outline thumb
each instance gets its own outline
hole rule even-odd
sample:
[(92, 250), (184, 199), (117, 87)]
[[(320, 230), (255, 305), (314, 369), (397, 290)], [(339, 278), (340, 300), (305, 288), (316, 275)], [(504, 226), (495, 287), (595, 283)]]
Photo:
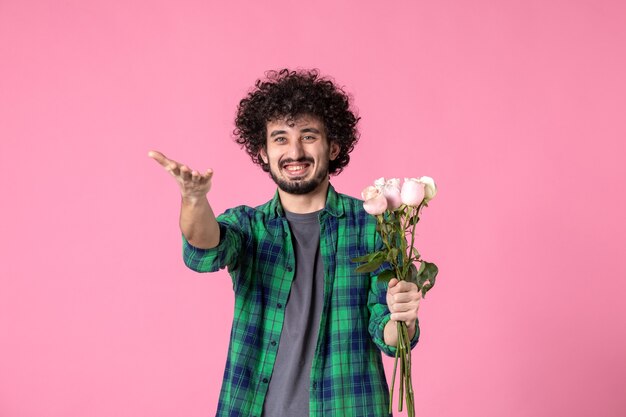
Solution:
[(152, 150), (148, 152), (148, 156), (153, 159), (162, 166), (166, 168), (170, 163), (171, 162), (165, 155), (158, 151), (154, 151)]

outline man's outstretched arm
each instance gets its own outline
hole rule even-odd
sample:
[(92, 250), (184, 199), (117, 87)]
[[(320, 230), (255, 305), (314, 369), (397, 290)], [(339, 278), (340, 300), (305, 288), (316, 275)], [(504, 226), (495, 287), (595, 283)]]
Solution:
[(181, 193), (180, 228), (187, 241), (196, 248), (207, 249), (216, 247), (220, 240), (220, 231), (218, 223), (211, 207), (207, 199), (207, 194), (211, 187), (213, 171), (209, 169), (203, 174), (189, 168), (185, 165), (168, 158), (158, 151), (149, 151), (148, 156), (152, 158), (174, 177), (179, 186)]

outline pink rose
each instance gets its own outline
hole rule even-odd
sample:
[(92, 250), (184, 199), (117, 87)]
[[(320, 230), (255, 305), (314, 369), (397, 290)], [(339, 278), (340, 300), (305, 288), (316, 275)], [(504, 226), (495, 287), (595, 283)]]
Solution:
[(398, 209), (402, 204), (400, 193), (400, 181), (398, 178), (394, 178), (386, 180), (384, 177), (382, 177), (374, 181), (374, 187), (382, 191), (385, 196), (387, 200), (387, 209), (392, 211)]
[(415, 178), (405, 178), (405, 181), (402, 187), (401, 192), (401, 201), (408, 206), (418, 206), (424, 199), (425, 193), (424, 189), (426, 185)]
[(395, 210), (402, 205), (400, 184), (400, 180), (397, 178), (393, 178), (385, 181), (383, 188), (383, 193), (387, 200), (389, 210)]
[(387, 208), (387, 200), (381, 190), (373, 186), (369, 186), (363, 190), (362, 195), (364, 200), (363, 206), (366, 212), (372, 215), (378, 215), (384, 213)]
[(433, 179), (433, 178), (427, 176), (423, 176), (419, 178), (419, 182), (423, 183), (425, 186), (425, 195), (424, 202), (427, 203), (435, 197), (437, 193), (437, 188)]
[(363, 199), (364, 200), (368, 200), (377, 196), (380, 194), (380, 189), (374, 186), (368, 186), (362, 191), (361, 195)]

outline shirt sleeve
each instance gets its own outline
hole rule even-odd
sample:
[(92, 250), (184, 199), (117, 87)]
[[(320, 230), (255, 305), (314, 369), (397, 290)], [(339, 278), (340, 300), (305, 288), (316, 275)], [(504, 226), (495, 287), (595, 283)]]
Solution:
[(197, 248), (190, 244), (184, 236), (182, 236), (183, 246), (183, 259), (186, 266), (195, 271), (200, 272), (213, 272), (227, 267), (230, 273), (239, 267), (241, 254), (244, 253), (243, 246), (249, 242), (249, 233), (245, 233), (245, 227), (249, 222), (246, 217), (239, 210), (233, 209), (229, 209), (223, 214), (217, 217), (220, 231), (220, 238), (219, 243), (216, 247), (208, 249)]

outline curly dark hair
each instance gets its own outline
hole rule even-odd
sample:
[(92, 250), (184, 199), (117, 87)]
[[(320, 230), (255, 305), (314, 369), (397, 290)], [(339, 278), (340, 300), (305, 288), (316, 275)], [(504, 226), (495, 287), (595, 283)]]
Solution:
[(235, 123), (236, 127), (234, 131), (235, 141), (244, 147), (254, 163), (260, 165), (265, 172), (269, 172), (269, 167), (261, 158), (258, 152), (266, 146), (266, 122), (283, 118), (295, 119), (303, 115), (313, 115), (323, 122), (328, 140), (340, 145), (340, 151), (336, 159), (329, 162), (329, 174), (338, 175), (349, 162), (351, 153), (360, 136), (356, 127), (359, 118), (350, 108), (350, 97), (329, 78), (321, 77), (317, 69), (292, 71), (288, 69), (282, 69), (278, 71), (267, 71), (265, 80), (257, 80), (254, 88), (239, 104)]

